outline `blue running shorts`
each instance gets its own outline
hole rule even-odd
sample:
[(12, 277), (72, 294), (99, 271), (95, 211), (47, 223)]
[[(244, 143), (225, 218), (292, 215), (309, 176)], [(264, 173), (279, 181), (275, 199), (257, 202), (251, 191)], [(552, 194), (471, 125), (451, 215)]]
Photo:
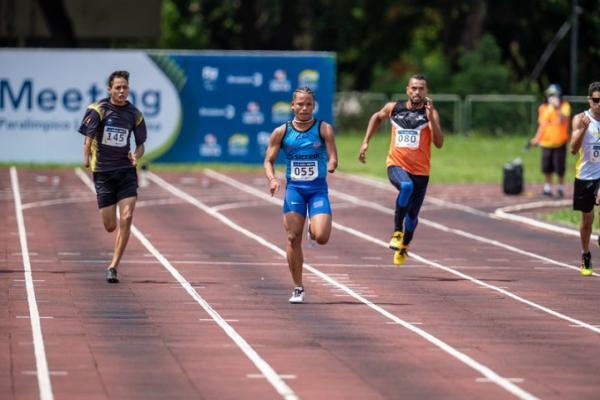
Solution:
[(303, 188), (292, 186), (287, 186), (284, 199), (283, 213), (294, 212), (304, 216), (306, 215), (308, 210), (309, 218), (318, 214), (332, 214), (330, 203), (328, 196), (328, 187)]

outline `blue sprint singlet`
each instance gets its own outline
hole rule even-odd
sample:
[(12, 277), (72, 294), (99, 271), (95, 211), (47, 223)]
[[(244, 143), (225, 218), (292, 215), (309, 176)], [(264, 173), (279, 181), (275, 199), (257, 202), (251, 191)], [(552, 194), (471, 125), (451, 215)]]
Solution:
[(320, 128), (322, 121), (316, 120), (306, 131), (299, 131), (294, 128), (291, 121), (286, 122), (286, 130), (281, 146), (286, 156), (286, 178), (288, 186), (316, 188), (314, 187), (326, 186), (327, 166), (328, 158), (325, 143), (320, 135)]

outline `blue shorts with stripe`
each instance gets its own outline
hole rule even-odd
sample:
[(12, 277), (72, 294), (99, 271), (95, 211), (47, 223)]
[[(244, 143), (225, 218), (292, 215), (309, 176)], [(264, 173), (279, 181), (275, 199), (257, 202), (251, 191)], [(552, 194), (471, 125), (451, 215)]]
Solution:
[(309, 217), (319, 214), (332, 214), (330, 203), (328, 196), (328, 187), (320, 185), (313, 187), (289, 185), (286, 188), (283, 207), (283, 213), (294, 212), (304, 216), (308, 213)]

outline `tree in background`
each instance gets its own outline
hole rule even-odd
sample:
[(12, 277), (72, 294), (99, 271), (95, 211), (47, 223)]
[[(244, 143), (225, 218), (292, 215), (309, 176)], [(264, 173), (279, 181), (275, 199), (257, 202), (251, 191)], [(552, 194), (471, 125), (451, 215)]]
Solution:
[[(159, 44), (161, 48), (247, 50), (320, 50), (337, 52), (339, 90), (383, 90), (390, 93), (404, 90), (406, 76), (417, 71), (424, 72), (437, 92), (457, 90), (461, 93), (471, 87), (473, 93), (509, 93), (537, 90), (551, 82), (560, 82), (566, 88), (569, 75), (569, 38), (560, 42), (538, 81), (525, 84), (544, 49), (560, 27), (570, 17), (572, 0), (508, 0), (500, 2), (487, 0), (432, 0), (422, 4), (406, 0), (307, 0), (300, 2), (281, 0), (164, 0), (162, 34)], [(583, 12), (579, 21), (579, 92), (583, 91), (586, 82), (597, 79), (597, 61), (600, 56), (600, 39), (596, 31), (600, 23), (600, 8), (597, 0), (578, 0)]]

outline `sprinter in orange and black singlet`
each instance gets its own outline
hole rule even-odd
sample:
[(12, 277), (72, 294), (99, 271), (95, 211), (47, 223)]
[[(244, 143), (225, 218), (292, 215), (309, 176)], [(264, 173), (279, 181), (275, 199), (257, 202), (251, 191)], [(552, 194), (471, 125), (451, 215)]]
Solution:
[(439, 115), (428, 95), (426, 79), (421, 75), (413, 75), (409, 80), (406, 91), (408, 97), (407, 101), (389, 102), (380, 110), (371, 116), (362, 145), (359, 152), (359, 160), (364, 163), (369, 141), (384, 119), (389, 119), (391, 126), (391, 137), (389, 150), (386, 162), (388, 177), (390, 181), (399, 191), (395, 207), (394, 230), (389, 246), (394, 252), (393, 262), (397, 265), (403, 264), (406, 260), (409, 245), (412, 240), (418, 221), (418, 215), (426, 193), (430, 171), (431, 146), (432, 142), (437, 148), (441, 148), (443, 144), (443, 135), (439, 122)]

